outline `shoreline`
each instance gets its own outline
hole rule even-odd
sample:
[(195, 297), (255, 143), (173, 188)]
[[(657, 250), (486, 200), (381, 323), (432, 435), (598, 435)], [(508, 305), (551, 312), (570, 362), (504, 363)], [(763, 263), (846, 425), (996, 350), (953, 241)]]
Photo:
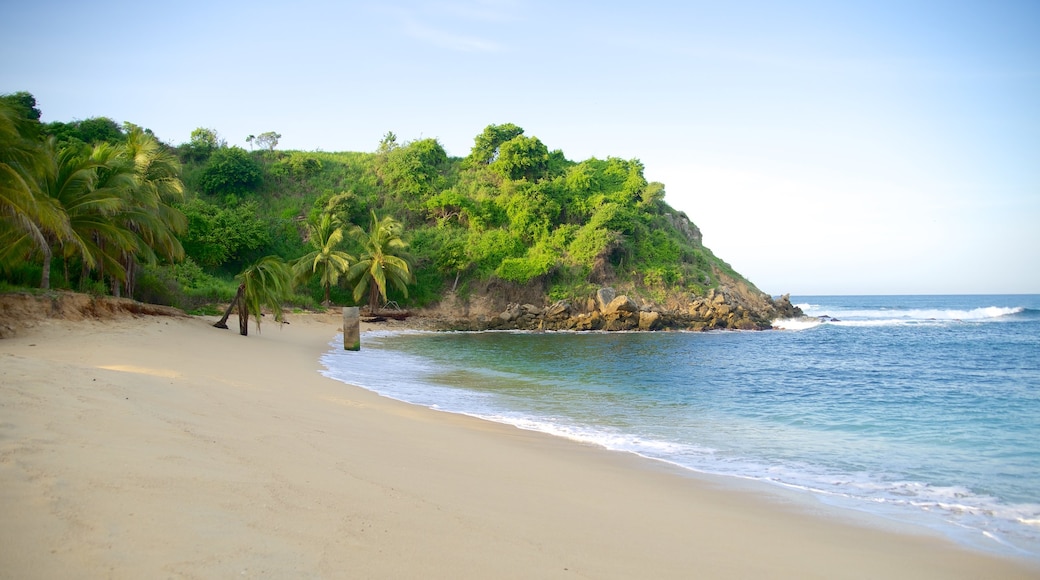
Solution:
[(656, 461), (501, 424), (404, 403), (322, 376), (320, 359), (340, 330), (338, 315), (289, 315), (290, 325), (266, 324), (248, 337), (212, 328), (210, 318), (125, 317), (103, 322), (48, 320), (0, 343), (0, 501), (6, 520), (0, 531), (0, 577), (149, 577), (160, 573), (190, 577), (246, 576), (519, 578), (746, 577), (1037, 577), (1040, 568), (1031, 562), (977, 553), (940, 538), (845, 520), (825, 505), (818, 511)]
[[(793, 482), (762, 471), (752, 475), (747, 471), (715, 471), (684, 463), (681, 459), (646, 453), (615, 444), (613, 435), (603, 439), (584, 431), (579, 432), (555, 429), (538, 421), (510, 420), (495, 412), (467, 411), (448, 400), (423, 394), (417, 398), (396, 392), (389, 382), (378, 388), (360, 387), (388, 398), (438, 412), (474, 418), (513, 428), (563, 439), (578, 445), (589, 446), (632, 456), (654, 465), (635, 466), (639, 469), (670, 469), (680, 477), (711, 480), (725, 487), (740, 488), (748, 493), (767, 496), (780, 503), (794, 505), (799, 509), (859, 525), (911, 535), (932, 535), (969, 551), (1001, 558), (1019, 559), (1040, 567), (1040, 553), (1025, 549), (1013, 541), (1014, 535), (1004, 536), (958, 521), (951, 520), (948, 514), (930, 507), (908, 509), (897, 502), (893, 505), (874, 497), (855, 496), (843, 489), (830, 489), (813, 485), (811, 481)], [(405, 324), (396, 328), (373, 328), (377, 340), (398, 334), (437, 333)], [(353, 384), (350, 378), (341, 376), (335, 379), (348, 386), (362, 385), (366, 379), (382, 379), (365, 374), (355, 377), (362, 382)], [(338, 345), (334, 342), (331, 349), (321, 359), (323, 364), (336, 364)], [(478, 333), (531, 334), (522, 330), (472, 331)], [(970, 513), (974, 509), (986, 508), (966, 503), (961, 508)], [(582, 334), (572, 331), (544, 331), (548, 335), (561, 333)], [(590, 331), (601, 334), (626, 334), (624, 332)], [(993, 529), (1010, 533), (999, 524)], [(337, 373), (322, 373), (330, 378)], [(927, 500), (919, 499), (922, 505), (928, 505)], [(1005, 524), (1014, 522), (1009, 517)]]

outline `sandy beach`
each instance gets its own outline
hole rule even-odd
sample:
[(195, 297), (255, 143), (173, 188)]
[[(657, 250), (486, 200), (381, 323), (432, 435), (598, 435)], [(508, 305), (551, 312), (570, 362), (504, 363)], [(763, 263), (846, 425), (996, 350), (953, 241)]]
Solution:
[(319, 358), (340, 331), (337, 315), (290, 315), (287, 326), (269, 322), (248, 337), (216, 328), (205, 317), (125, 316), (103, 321), (47, 320), (0, 341), (0, 578), (1015, 578), (1040, 578), (1039, 565), (966, 550), (941, 537), (823, 508), (744, 485), (691, 475), (659, 463), (540, 434), (396, 402), (321, 376)]

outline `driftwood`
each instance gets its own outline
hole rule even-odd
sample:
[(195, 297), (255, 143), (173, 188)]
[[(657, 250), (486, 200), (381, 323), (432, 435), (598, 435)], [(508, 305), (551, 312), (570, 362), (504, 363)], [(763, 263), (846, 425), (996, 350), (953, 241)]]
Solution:
[(368, 317), (364, 322), (381, 322), (390, 319), (401, 321), (405, 320), (412, 315), (410, 311), (404, 310), (378, 310), (374, 312), (369, 312)]

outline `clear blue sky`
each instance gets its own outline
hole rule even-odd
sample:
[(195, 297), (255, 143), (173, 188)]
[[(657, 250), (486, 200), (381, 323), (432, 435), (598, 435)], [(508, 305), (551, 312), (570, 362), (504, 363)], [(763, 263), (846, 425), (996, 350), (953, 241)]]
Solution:
[(47, 122), (105, 116), (146, 126), (170, 144), (185, 143), (194, 127), (212, 127), (231, 144), (246, 146), (245, 136), (271, 130), (282, 134), (279, 149), (373, 151), (387, 130), (406, 140), (436, 136), (451, 155), (464, 156), (485, 125), (512, 122), (573, 160), (613, 156), (644, 161), (648, 179), (666, 183), (666, 202), (685, 212), (702, 229), (706, 245), (768, 293), (1040, 293), (1040, 1), (923, 2), (575, 2), (540, 0), (355, 1), (63, 2), (40, 0), (3, 5), (4, 34), (0, 39), (0, 93), (33, 92)]

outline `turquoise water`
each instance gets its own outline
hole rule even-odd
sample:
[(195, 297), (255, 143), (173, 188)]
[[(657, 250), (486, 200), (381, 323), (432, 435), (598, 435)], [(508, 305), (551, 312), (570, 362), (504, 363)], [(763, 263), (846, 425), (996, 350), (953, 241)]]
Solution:
[(791, 297), (813, 319), (775, 322), (776, 331), (689, 333), (366, 333), (360, 353), (333, 349), (322, 358), (328, 376), (401, 400), (449, 412), (462, 413), (666, 461), (694, 471), (754, 479), (797, 490), (825, 502), (931, 527), (974, 547), (1040, 559), (1040, 295), (1021, 296), (929, 296)]

